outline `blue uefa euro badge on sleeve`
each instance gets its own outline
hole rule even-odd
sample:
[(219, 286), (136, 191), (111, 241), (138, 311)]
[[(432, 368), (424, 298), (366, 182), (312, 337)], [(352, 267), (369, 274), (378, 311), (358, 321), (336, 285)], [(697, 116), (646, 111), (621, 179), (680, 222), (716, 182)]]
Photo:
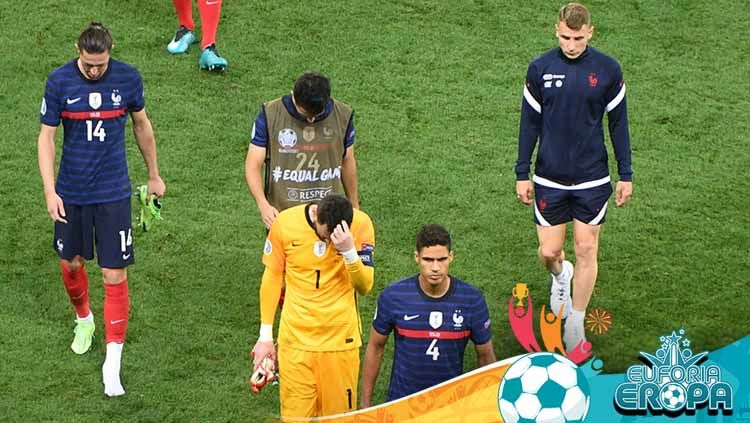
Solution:
[(680, 330), (660, 337), (661, 347), (653, 354), (641, 352), (641, 358), (647, 365), (636, 365), (629, 367), (625, 375), (626, 381), (616, 386), (614, 402), (620, 414), (665, 414), (671, 416), (676, 416), (702, 408), (707, 407), (710, 413), (721, 410), (725, 413), (731, 413), (733, 406), (733, 387), (722, 379), (722, 368), (715, 364), (700, 364), (707, 358), (708, 352), (694, 354), (690, 348), (690, 340), (685, 337), (685, 329)]
[(374, 246), (370, 244), (362, 244), (362, 249), (357, 252), (363, 264), (367, 266), (374, 267)]

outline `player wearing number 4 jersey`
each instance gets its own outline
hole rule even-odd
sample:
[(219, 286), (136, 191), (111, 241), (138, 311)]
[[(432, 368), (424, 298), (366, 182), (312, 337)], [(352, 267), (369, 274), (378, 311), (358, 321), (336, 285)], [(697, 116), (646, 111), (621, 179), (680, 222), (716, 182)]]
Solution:
[[(278, 333), (278, 363), (281, 376), (280, 391), (281, 414), (283, 418), (320, 416), (342, 413), (356, 409), (361, 327), (357, 304), (357, 295), (365, 295), (371, 290), (374, 282), (373, 253), (375, 238), (372, 222), (364, 212), (353, 210), (350, 202), (343, 195), (329, 194), (320, 203), (296, 206), (281, 212), (271, 227), (264, 249), (263, 260), (265, 267), (260, 290), (260, 336), (253, 350), (254, 365), (256, 370), (268, 356), (271, 360), (276, 358), (272, 329), (283, 277), (287, 285), (286, 299), (281, 314)], [(251, 380), (251, 385), (255, 390), (259, 381)]]
[(363, 375), (361, 409), (371, 406), (372, 395), (389, 334), (394, 331), (395, 345), (391, 377), (386, 401), (391, 401), (433, 386), (462, 374), (464, 351), (469, 339), (475, 344), (478, 366), (483, 366), (496, 361), (491, 341), (490, 318), (485, 300), (480, 290), (450, 275), (448, 271), (453, 258), (450, 234), (440, 225), (425, 225), (417, 236), (415, 259), (419, 267), (419, 274), (402, 280), (387, 287), (380, 295), (366, 351)]
[[(152, 126), (145, 112), (142, 81), (137, 69), (109, 57), (113, 44), (110, 32), (100, 23), (92, 22), (80, 35), (77, 42), (78, 57), (53, 71), (48, 78), (41, 109), (41, 128), (38, 140), (38, 158), (48, 213), (54, 222), (53, 247), (59, 256), (64, 285), (78, 317), (71, 347), (76, 354), (83, 354), (91, 348), (95, 326), (88, 299), (88, 277), (84, 261), (94, 259), (94, 247), (104, 281), (104, 322), (106, 337), (106, 358), (102, 368), (104, 391), (107, 396), (119, 396), (125, 393), (120, 380), (121, 354), (128, 324), (129, 298), (126, 267), (134, 262), (131, 222), (131, 187), (128, 174), (124, 133), (127, 117), (131, 115), (136, 140), (149, 171), (148, 192), (157, 196), (164, 195), (165, 186), (159, 174), (156, 149)], [(55, 133), (61, 122), (65, 130), (57, 182), (54, 175), (55, 152)]]

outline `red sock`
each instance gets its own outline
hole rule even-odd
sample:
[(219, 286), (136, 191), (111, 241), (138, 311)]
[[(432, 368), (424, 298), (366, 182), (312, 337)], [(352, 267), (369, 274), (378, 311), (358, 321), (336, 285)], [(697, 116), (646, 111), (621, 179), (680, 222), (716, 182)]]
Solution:
[(201, 21), (201, 29), (202, 33), (201, 46), (202, 49), (211, 44), (214, 44), (221, 11), (222, 0), (198, 0), (198, 4)]
[(79, 318), (85, 318), (90, 314), (88, 288), (88, 276), (84, 265), (74, 272), (69, 269), (65, 263), (61, 260), (60, 265), (62, 272), (63, 281), (71, 303), (74, 307)]
[(129, 299), (127, 278), (120, 283), (115, 285), (105, 284), (104, 318), (105, 322), (106, 343), (115, 342), (120, 343), (124, 342), (127, 329), (129, 312)]
[(192, 0), (172, 0), (176, 11), (178, 16), (179, 25), (184, 26), (189, 30), (193, 30), (195, 25), (192, 16)]

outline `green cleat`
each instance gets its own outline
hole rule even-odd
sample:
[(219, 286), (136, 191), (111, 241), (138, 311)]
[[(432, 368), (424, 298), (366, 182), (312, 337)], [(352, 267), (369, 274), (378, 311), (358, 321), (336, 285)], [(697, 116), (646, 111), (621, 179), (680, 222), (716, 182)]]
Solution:
[(76, 320), (75, 334), (74, 339), (71, 345), (73, 352), (80, 355), (85, 353), (91, 349), (93, 336), (95, 329), (95, 324), (92, 322)]
[(149, 196), (147, 185), (143, 185), (137, 188), (139, 201), (141, 204), (141, 209), (139, 219), (139, 226), (146, 232), (150, 230), (156, 220), (163, 220), (160, 213), (161, 213), (162, 206), (158, 199), (153, 195)]
[(199, 62), (200, 69), (211, 71), (216, 71), (218, 72), (225, 71), (228, 65), (227, 60), (220, 56), (214, 44), (212, 44), (203, 49), (200, 57)]

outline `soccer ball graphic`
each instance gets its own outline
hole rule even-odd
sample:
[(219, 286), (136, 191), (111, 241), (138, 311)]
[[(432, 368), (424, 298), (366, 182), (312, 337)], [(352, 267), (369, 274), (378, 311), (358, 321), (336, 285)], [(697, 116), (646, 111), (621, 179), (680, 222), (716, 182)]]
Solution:
[(282, 148), (286, 149), (294, 147), (297, 143), (297, 135), (295, 131), (289, 128), (285, 128), (279, 131), (278, 137), (278, 141)]
[(560, 355), (547, 352), (540, 352), (526, 355), (514, 362), (508, 369), (500, 385), (498, 396), (500, 413), (505, 423), (564, 423), (583, 422), (589, 409), (590, 395), (589, 385), (582, 371), (571, 361)]
[(685, 403), (686, 399), (686, 391), (684, 387), (677, 383), (671, 383), (664, 385), (661, 389), (661, 401), (664, 408), (670, 411), (675, 411), (681, 409)]

